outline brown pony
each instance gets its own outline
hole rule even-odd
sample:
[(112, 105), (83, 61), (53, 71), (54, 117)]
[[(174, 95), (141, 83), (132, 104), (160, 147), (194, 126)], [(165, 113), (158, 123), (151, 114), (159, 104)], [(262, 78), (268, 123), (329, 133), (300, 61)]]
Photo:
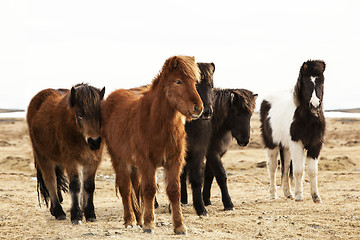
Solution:
[(175, 56), (166, 60), (160, 72), (149, 87), (129, 90), (119, 89), (110, 94), (102, 105), (103, 135), (106, 141), (116, 175), (116, 184), (121, 195), (124, 209), (124, 223), (126, 227), (134, 225), (136, 216), (137, 223), (142, 226), (142, 212), (134, 211), (131, 191), (135, 190), (138, 197), (141, 181), (141, 187), (144, 203), (144, 232), (154, 233), (154, 199), (156, 191), (156, 184), (155, 180), (156, 168), (164, 166), (167, 185), (166, 189), (172, 208), (174, 230), (176, 234), (186, 234), (186, 228), (184, 224), (180, 206), (180, 185), (179, 180), (181, 168), (184, 162), (186, 135), (184, 126), (185, 120), (197, 119), (201, 114), (204, 107), (195, 85), (201, 75), (193, 57), (181, 56)]
[(100, 131), (101, 124), (100, 103), (103, 98), (105, 91), (105, 87), (101, 90), (85, 84), (79, 84), (74, 87), (70, 91), (66, 89), (46, 89), (38, 93), (31, 101), (28, 108), (27, 117), (30, 138), (32, 143), (38, 184), (37, 189), (39, 198), (39, 189), (47, 206), (49, 197), (51, 202), (50, 212), (57, 220), (63, 220), (67, 218), (60, 204), (63, 199), (60, 191), (67, 191), (67, 181), (63, 171), (65, 170), (70, 180), (69, 188), (72, 197), (71, 220), (73, 224), (81, 224), (82, 216), (79, 205), (79, 194), (81, 189), (79, 166), (82, 166), (83, 186), (83, 211), (87, 221), (96, 221), (96, 216), (94, 211), (93, 196), (95, 185), (94, 179), (96, 171), (101, 160), (103, 145), (101, 142)]

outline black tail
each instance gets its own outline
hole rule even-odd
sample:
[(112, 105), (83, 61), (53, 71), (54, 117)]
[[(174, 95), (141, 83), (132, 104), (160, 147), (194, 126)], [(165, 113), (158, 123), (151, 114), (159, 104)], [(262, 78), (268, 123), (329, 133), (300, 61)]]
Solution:
[(63, 171), (60, 167), (56, 166), (55, 169), (56, 176), (57, 180), (57, 190), (60, 203), (63, 201), (62, 194), (61, 196), (61, 191), (66, 192), (64, 193), (68, 192), (68, 182), (66, 176), (65, 176)]
[[(37, 189), (39, 206), (41, 207), (40, 195), (40, 193), (42, 197), (47, 207), (48, 207), (48, 204), (50, 196), (49, 192), (45, 184), (41, 171), (37, 165), (35, 160), (35, 167), (37, 171)], [(58, 190), (59, 197), (60, 202), (62, 202), (61, 191), (66, 192), (68, 191), (68, 184), (67, 179), (64, 174), (61, 168), (60, 168), (56, 166), (55, 169), (56, 176), (57, 182), (57, 192)]]
[[(283, 147), (280, 147), (280, 152), (281, 168), (281, 175), (283, 178), (284, 170), (284, 158)], [(290, 179), (293, 179), (293, 171), (292, 160), (290, 160), (289, 175)]]

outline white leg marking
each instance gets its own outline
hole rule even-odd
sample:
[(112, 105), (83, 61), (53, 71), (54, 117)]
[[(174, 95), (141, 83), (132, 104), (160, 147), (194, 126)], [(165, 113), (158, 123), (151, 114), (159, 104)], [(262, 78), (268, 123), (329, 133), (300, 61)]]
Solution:
[(270, 184), (270, 199), (275, 199), (277, 198), (276, 189), (276, 178), (277, 162), (278, 148), (270, 149), (266, 148), (267, 164), (269, 174)]
[(282, 184), (284, 195), (286, 198), (293, 199), (293, 194), (292, 196), (291, 189), (289, 179), (289, 172), (290, 162), (291, 158), (289, 149), (285, 148), (283, 151), (284, 157), (284, 167), (283, 165), (284, 171), (282, 177)]
[(295, 142), (291, 141), (290, 144), (290, 150), (291, 156), (293, 163), (293, 167), (295, 182), (295, 201), (303, 201), (303, 183), (304, 161), (304, 150), (303, 145), (299, 142)]
[(316, 159), (306, 157), (306, 166), (307, 172), (309, 179), (310, 183), (311, 193), (312, 198), (315, 203), (321, 203), (321, 199), (318, 192), (317, 180), (318, 170), (318, 160)]

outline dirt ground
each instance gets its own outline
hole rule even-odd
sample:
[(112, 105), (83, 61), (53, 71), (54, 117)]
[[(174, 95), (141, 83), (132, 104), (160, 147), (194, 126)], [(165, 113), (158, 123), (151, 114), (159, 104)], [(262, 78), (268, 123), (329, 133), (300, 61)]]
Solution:
[[(89, 223), (83, 221), (82, 225), (73, 226), (70, 221), (70, 194), (65, 194), (63, 206), (68, 216), (65, 221), (56, 221), (51, 215), (45, 205), (39, 206), (36, 188), (36, 180), (31, 147), (24, 119), (0, 119), (0, 239), (147, 239), (360, 239), (360, 119), (327, 119), (327, 127), (325, 143), (320, 157), (318, 184), (323, 204), (314, 204), (311, 199), (309, 185), (305, 176), (304, 202), (296, 202), (284, 198), (280, 185), (278, 189), (278, 199), (270, 201), (268, 187), (269, 181), (265, 161), (265, 155), (259, 133), (259, 118), (256, 113), (252, 119), (252, 134), (250, 144), (243, 149), (233, 144), (230, 151), (222, 159), (227, 170), (229, 190), (235, 207), (235, 211), (224, 211), (218, 186), (214, 183), (212, 191), (212, 206), (208, 207), (209, 217), (198, 217), (190, 204), (182, 207), (185, 220), (188, 230), (188, 236), (174, 236), (170, 215), (167, 209), (168, 202), (165, 192), (162, 171), (158, 173), (160, 188), (158, 195), (160, 206), (156, 211), (156, 219), (157, 227), (154, 235), (144, 234), (140, 228), (124, 229), (122, 217), (123, 212), (121, 200), (115, 195), (114, 177), (109, 158), (106, 154), (97, 174), (94, 204), (96, 209), (97, 222)], [(276, 182), (280, 184), (280, 175)]]

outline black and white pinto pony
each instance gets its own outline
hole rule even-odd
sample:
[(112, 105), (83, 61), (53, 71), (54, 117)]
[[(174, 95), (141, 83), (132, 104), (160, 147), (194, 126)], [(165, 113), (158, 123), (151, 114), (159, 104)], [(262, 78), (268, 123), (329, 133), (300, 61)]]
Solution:
[(260, 112), (261, 128), (267, 159), (267, 163), (270, 180), (270, 198), (273, 199), (277, 198), (275, 182), (277, 165), (277, 156), (280, 149), (283, 164), (282, 179), (281, 179), (284, 195), (288, 198), (293, 199), (293, 195), (290, 188), (289, 179), (289, 167), (292, 160), (295, 183), (295, 201), (303, 201), (303, 176), (305, 164), (304, 157), (306, 150), (306, 168), (310, 183), (311, 193), (312, 198), (315, 203), (321, 203), (321, 199), (318, 192), (317, 180), (318, 168), (318, 157), (323, 144), (325, 128), (325, 120), (323, 110), (324, 76), (325, 64), (322, 60), (310, 60), (302, 64), (297, 82), (293, 91), (279, 93), (270, 96), (262, 101)]

